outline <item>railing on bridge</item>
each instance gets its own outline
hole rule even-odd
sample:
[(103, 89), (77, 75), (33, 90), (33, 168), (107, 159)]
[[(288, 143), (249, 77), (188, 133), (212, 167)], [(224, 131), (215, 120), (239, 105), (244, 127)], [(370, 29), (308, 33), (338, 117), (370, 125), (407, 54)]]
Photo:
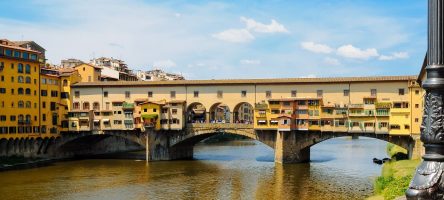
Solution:
[(232, 123), (188, 123), (187, 126), (189, 128), (200, 128), (217, 129), (254, 129), (253, 124)]

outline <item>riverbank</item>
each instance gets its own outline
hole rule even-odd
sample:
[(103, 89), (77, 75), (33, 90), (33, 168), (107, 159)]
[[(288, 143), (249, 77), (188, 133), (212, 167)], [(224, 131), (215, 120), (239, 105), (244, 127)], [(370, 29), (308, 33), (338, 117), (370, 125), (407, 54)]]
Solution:
[(391, 162), (384, 163), (382, 169), (381, 176), (377, 177), (374, 183), (374, 189), (375, 195), (368, 198), (370, 200), (388, 200), (397, 199), (400, 197), (404, 196), (405, 192), (409, 185), (415, 171), (421, 160), (420, 159), (412, 160), (398, 160), (401, 158), (405, 158), (406, 150), (392, 144), (388, 144), (387, 149), (388, 155), (392, 158)]

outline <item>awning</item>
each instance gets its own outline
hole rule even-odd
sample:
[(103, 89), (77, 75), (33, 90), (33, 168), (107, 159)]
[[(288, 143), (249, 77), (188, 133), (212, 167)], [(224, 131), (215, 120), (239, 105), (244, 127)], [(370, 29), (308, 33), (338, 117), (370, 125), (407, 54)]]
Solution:
[(274, 120), (269, 121), (272, 123), (278, 123), (278, 121)]
[(266, 121), (264, 120), (260, 120), (257, 122), (262, 123), (266, 123)]
[(141, 114), (142, 118), (147, 119), (154, 119), (158, 117), (158, 114), (142, 114), (142, 116)]
[(101, 121), (105, 122), (109, 122), (111, 120), (107, 119), (104, 119)]
[(100, 122), (100, 119), (94, 119), (95, 124), (96, 123)]

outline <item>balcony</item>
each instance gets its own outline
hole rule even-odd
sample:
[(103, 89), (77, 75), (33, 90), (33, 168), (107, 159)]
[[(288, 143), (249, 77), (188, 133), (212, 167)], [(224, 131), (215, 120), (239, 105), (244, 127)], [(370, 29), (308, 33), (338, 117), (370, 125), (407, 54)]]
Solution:
[(389, 102), (377, 102), (375, 105), (376, 108), (387, 108), (387, 109), (391, 108), (391, 103)]
[(255, 105), (255, 109), (258, 110), (264, 110), (268, 109), (268, 104), (262, 103), (256, 103)]
[(349, 104), (349, 108), (352, 109), (363, 109), (364, 108), (364, 104)]
[(122, 109), (127, 110), (133, 110), (134, 108), (134, 103), (130, 103), (124, 102), (122, 105)]

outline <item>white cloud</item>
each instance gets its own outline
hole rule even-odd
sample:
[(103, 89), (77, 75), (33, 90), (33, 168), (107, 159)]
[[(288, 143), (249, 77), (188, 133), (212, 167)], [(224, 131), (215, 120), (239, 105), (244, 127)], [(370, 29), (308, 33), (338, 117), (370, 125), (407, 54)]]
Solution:
[(153, 67), (156, 68), (164, 69), (167, 68), (172, 68), (178, 65), (173, 61), (169, 59), (167, 60), (161, 60), (153, 62)]
[(379, 58), (379, 60), (386, 61), (400, 59), (404, 59), (409, 58), (409, 54), (406, 52), (395, 52), (390, 55), (381, 55)]
[(246, 29), (256, 32), (263, 33), (286, 33), (290, 32), (285, 28), (285, 26), (277, 22), (276, 20), (272, 19), (270, 24), (265, 24), (258, 22), (253, 19), (248, 18), (244, 17), (239, 18), (246, 24)]
[(175, 13), (175, 15), (174, 13), (175, 17), (179, 18), (183, 15), (180, 13)]
[(327, 45), (314, 43), (315, 42), (302, 42), (301, 45), (302, 48), (309, 51), (316, 53), (323, 53), (328, 54), (334, 51), (333, 50), (333, 49)]
[(256, 65), (261, 64), (261, 61), (256, 59), (244, 59), (240, 61), (241, 64), (252, 65)]
[(338, 59), (333, 58), (329, 57), (327, 57), (324, 59), (324, 63), (328, 64), (329, 65), (337, 66), (341, 64)]
[(300, 78), (316, 78), (317, 76), (313, 74), (309, 74), (305, 76), (301, 76)]
[(361, 59), (368, 59), (372, 57), (375, 57), (380, 56), (375, 48), (371, 48), (363, 50), (359, 48), (353, 46), (349, 44), (350, 45), (344, 45), (338, 48), (337, 50), (337, 54), (344, 57), (348, 58)]
[(213, 37), (224, 41), (236, 43), (243, 43), (251, 41), (255, 39), (255, 38), (248, 30), (244, 29), (229, 29), (216, 34), (211, 35), (213, 36)]

